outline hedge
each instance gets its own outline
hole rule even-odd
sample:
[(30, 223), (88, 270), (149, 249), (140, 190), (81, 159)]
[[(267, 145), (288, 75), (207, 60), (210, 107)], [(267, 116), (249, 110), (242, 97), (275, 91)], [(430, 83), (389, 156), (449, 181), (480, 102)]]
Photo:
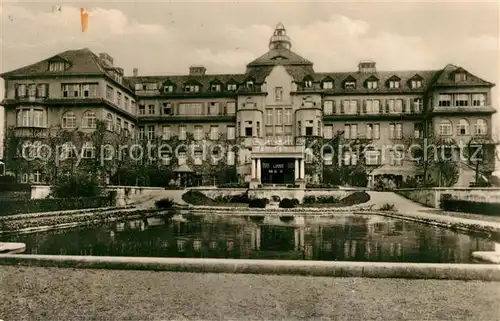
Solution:
[(106, 207), (115, 205), (115, 200), (109, 196), (101, 196), (97, 197), (75, 198), (55, 198), (20, 200), (0, 200), (0, 215), (8, 215), (28, 213), (45, 212), (80, 209)]
[(266, 208), (266, 206), (269, 202), (269, 200), (265, 198), (256, 198), (258, 199), (254, 199), (250, 200), (249, 204), (249, 208)]
[(230, 183), (218, 184), (217, 187), (220, 188), (249, 188), (249, 184), (248, 182), (245, 182), (241, 183)]
[(500, 203), (493, 203), (479, 202), (463, 200), (458, 200), (445, 198), (441, 198), (441, 206), (443, 210), (447, 211), (464, 212), (469, 213), (489, 215), (496, 216), (500, 216)]
[(26, 192), (31, 191), (31, 186), (30, 184), (14, 183), (6, 183), (0, 182), (0, 191), (22, 191)]

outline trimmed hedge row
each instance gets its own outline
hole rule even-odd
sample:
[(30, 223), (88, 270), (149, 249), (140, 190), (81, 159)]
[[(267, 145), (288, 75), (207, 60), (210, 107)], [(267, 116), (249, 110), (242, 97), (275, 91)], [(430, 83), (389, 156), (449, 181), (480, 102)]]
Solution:
[(441, 198), (441, 206), (443, 210), (448, 211), (462, 212), (478, 214), (497, 216), (500, 216), (500, 203), (494, 203), (478, 202), (463, 200), (458, 200), (446, 198)]
[(245, 182), (241, 183), (230, 183), (218, 184), (217, 187), (220, 188), (249, 188), (249, 184), (248, 182)]
[(249, 208), (266, 208), (266, 205), (269, 204), (269, 200), (265, 198), (258, 198), (250, 200), (249, 204)]
[(295, 208), (300, 202), (296, 199), (292, 199), (284, 198), (284, 199), (280, 201), (279, 206), (281, 208)]
[(115, 200), (109, 196), (100, 196), (98, 197), (74, 198), (55, 198), (20, 200), (0, 200), (0, 216), (8, 215), (28, 213), (45, 212), (80, 209), (105, 207), (110, 206), (114, 206)]

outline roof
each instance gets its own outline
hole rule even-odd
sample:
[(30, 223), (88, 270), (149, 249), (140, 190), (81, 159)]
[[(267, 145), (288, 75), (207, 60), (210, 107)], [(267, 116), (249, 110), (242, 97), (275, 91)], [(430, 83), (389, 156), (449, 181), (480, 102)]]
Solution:
[(263, 66), (286, 65), (312, 65), (313, 63), (290, 50), (286, 49), (271, 49), (266, 53), (261, 56), (248, 64), (247, 67), (256, 66)]
[(127, 81), (133, 86), (136, 84), (157, 83), (158, 84), (171, 83), (181, 89), (186, 82), (193, 81), (198, 83), (204, 88), (209, 88), (210, 84), (215, 81), (218, 81), (224, 84), (230, 83), (232, 81), (239, 83), (243, 83), (246, 78), (247, 78), (245, 74), (206, 74), (204, 75), (177, 75), (155, 76), (126, 77)]
[(179, 166), (172, 172), (181, 173), (190, 173), (194, 171), (186, 164), (183, 164)]
[[(441, 72), (439, 76), (434, 84), (436, 86), (464, 86), (475, 85), (490, 86), (494, 86), (494, 84), (484, 80), (470, 73), (461, 67), (452, 64), (448, 64)], [(456, 82), (454, 76), (456, 72), (464, 72), (467, 76), (466, 80)]]
[[(103, 61), (97, 55), (87, 48), (72, 50), (68, 50), (48, 58), (24, 67), (19, 68), (2, 74), (0, 76), (5, 77), (41, 76), (52, 75), (56, 76), (69, 75), (106, 75), (109, 77), (113, 78), (113, 75), (108, 71), (109, 67), (105, 65)], [(49, 71), (49, 62), (53, 61), (67, 62), (68, 66), (64, 71)], [(124, 82), (122, 85), (129, 89), (130, 86), (124, 78)], [(117, 68), (115, 65), (113, 68)]]

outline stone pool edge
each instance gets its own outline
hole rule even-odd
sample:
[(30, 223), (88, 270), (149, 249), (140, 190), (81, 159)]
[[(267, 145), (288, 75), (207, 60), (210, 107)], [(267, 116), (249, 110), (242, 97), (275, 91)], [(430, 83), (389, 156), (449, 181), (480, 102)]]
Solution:
[(209, 273), (259, 274), (270, 275), (290, 275), (336, 277), (389, 278), (418, 279), (462, 280), (500, 281), (500, 265), (488, 264), (464, 264), (369, 262), (337, 261), (263, 260), (171, 258), (137, 257), (83, 256), (36, 255), (14, 254), (0, 254), (0, 265), (13, 265), (69, 268), (127, 270), (144, 270), (178, 272)]

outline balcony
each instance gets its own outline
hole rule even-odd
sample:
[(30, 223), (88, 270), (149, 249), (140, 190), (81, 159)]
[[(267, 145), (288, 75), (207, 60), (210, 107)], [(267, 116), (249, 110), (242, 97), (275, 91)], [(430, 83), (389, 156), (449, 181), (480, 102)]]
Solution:
[(387, 119), (403, 119), (401, 120), (410, 119), (417, 119), (425, 117), (425, 115), (422, 111), (418, 112), (407, 111), (397, 112), (386, 112), (383, 110), (378, 113), (340, 113), (324, 114), (323, 117), (326, 120), (369, 120), (376, 119), (380, 120)]
[(457, 113), (464, 114), (492, 114), (496, 112), (495, 108), (491, 106), (459, 106), (461, 107), (455, 106), (435, 106), (431, 112), (433, 114), (453, 114)]
[(177, 114), (173, 115), (168, 114), (156, 115), (138, 115), (139, 121), (160, 121), (168, 123), (174, 123), (184, 121), (209, 122), (236, 122), (236, 114), (219, 113), (211, 115), (197, 114), (185, 114), (181, 115)]

